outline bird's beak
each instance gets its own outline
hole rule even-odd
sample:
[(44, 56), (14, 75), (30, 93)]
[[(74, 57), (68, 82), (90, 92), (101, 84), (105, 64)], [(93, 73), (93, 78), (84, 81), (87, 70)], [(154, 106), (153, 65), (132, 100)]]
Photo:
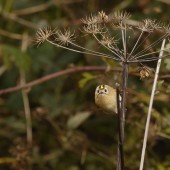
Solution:
[(98, 96), (102, 94), (106, 94), (104, 92), (100, 92), (97, 96)]

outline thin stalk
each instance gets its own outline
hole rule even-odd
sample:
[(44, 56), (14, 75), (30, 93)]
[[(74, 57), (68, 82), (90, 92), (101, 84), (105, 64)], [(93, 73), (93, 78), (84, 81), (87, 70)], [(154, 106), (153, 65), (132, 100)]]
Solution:
[(72, 42), (70, 42), (70, 44), (81, 49), (92, 53), (93, 54), (98, 55), (102, 55), (102, 56), (106, 55), (106, 54), (94, 51), (83, 47), (76, 44)]
[[(125, 120), (126, 104), (126, 91), (127, 87), (128, 71), (128, 64), (127, 62), (123, 62), (123, 70), (122, 75), (123, 73), (122, 78), (123, 76), (122, 83), (122, 96), (121, 107), (119, 110), (119, 104), (117, 104), (118, 112), (119, 122), (118, 120), (119, 124), (119, 132), (118, 149), (118, 156), (117, 169), (120, 170), (124, 170), (124, 156), (123, 152), (124, 153), (123, 149), (124, 139), (124, 130)], [(117, 101), (119, 101), (119, 96), (117, 96)]]
[[(159, 53), (160, 51), (161, 50), (156, 50), (158, 51), (148, 53), (146, 54), (141, 55), (135, 58), (136, 59), (138, 59), (149, 55)], [(165, 48), (164, 51), (169, 49), (170, 48)]]
[[(156, 61), (161, 58), (158, 57), (150, 57), (152, 58), (143, 59), (145, 58), (141, 59), (132, 61), (128, 61), (128, 63), (134, 63), (145, 62)], [(170, 56), (170, 55), (164, 55), (166, 56), (164, 56), (160, 59), (164, 58), (167, 58), (169, 56)]]
[[(120, 167), (120, 150), (119, 150), (119, 146), (118, 146), (118, 148), (117, 148), (117, 164), (116, 164), (116, 170), (121, 170), (121, 167)], [(119, 144), (118, 144), (119, 145)]]
[(163, 40), (168, 37), (168, 34), (166, 34), (164, 35), (153, 43), (143, 50), (136, 54), (130, 59), (133, 59), (137, 57), (137, 56), (141, 56), (142, 54), (146, 55), (144, 53), (148, 51), (152, 48), (154, 47)]
[(148, 134), (150, 121), (152, 108), (153, 104), (154, 97), (156, 88), (157, 81), (160, 68), (161, 62), (162, 59), (161, 59), (163, 55), (164, 45), (165, 47), (165, 40), (166, 42), (165, 38), (162, 43), (161, 50), (159, 56), (160, 59), (159, 59), (157, 63), (157, 67), (156, 69), (154, 81), (153, 85), (152, 90), (150, 101), (148, 112), (147, 120), (146, 123), (144, 137), (142, 150), (141, 157), (140, 166), (139, 170), (143, 170), (144, 162), (146, 147)]
[[(26, 123), (26, 127), (27, 139), (27, 143), (30, 148), (32, 145), (32, 125), (31, 114), (29, 100), (28, 95), (25, 89), (20, 90), (22, 91), (22, 96), (23, 100), (24, 108)], [(24, 71), (20, 69), (20, 80), (21, 86), (22, 86), (26, 84), (26, 80)]]
[(122, 80), (122, 96), (121, 109), (121, 113), (120, 117), (121, 121), (121, 133), (122, 145), (124, 142), (124, 127), (125, 121), (126, 105), (126, 91), (127, 87), (128, 73), (128, 63), (124, 62), (123, 63), (123, 70), (122, 75), (123, 73), (122, 77), (123, 75)]
[[(133, 53), (140, 47), (151, 34), (150, 32), (145, 38), (144, 36), (144, 38), (138, 45), (134, 50)], [(134, 57), (132, 54), (130, 55), (129, 56), (128, 60), (129, 60)], [(136, 54), (135, 53), (135, 55), (136, 55)]]
[[(127, 58), (127, 34), (126, 23), (125, 25), (124, 35), (125, 39), (125, 48), (124, 55), (125, 53), (125, 58)], [(126, 59), (126, 61), (127, 61), (127, 60)]]
[(124, 52), (125, 57), (126, 55), (126, 47), (125, 43), (124, 30), (121, 30), (122, 36), (122, 40)]
[[(25, 89), (20, 90), (22, 91), (22, 95), (24, 107), (25, 116), (26, 120), (26, 125), (27, 139), (27, 143), (30, 148), (32, 145), (32, 125), (31, 114), (29, 100), (28, 95)], [(25, 34), (24, 33), (22, 43), (21, 49), (24, 53), (27, 49), (28, 45), (28, 36), (29, 35)], [(21, 86), (24, 86), (26, 83), (26, 78), (24, 70), (20, 68), (20, 82)]]
[[(126, 30), (126, 26), (125, 24), (125, 28), (121, 30), (122, 36), (123, 50), (124, 51), (123, 62), (126, 62), (127, 60), (127, 42), (126, 37), (127, 31)], [(121, 22), (121, 25), (123, 28), (122, 24)]]
[(102, 43), (101, 42), (94, 33), (93, 36), (97, 41), (97, 42), (103, 46), (107, 49), (114, 54), (119, 58), (122, 59), (121, 55), (117, 54), (116, 52), (109, 48), (105, 45)]
[(124, 168), (124, 160), (123, 145), (123, 141), (121, 133), (122, 135), (121, 121), (121, 117), (120, 119), (121, 114), (120, 105), (120, 94), (119, 87), (117, 84), (116, 92), (117, 90), (116, 96), (117, 94), (116, 98), (117, 96), (117, 104), (118, 120), (118, 132), (119, 130), (118, 137), (118, 146), (117, 161), (117, 170), (123, 170)]
[(54, 43), (55, 42), (48, 40), (50, 39), (45, 40), (55, 46), (65, 49), (67, 49), (67, 50), (79, 53), (83, 54), (87, 54), (95, 56), (99, 56), (107, 58), (110, 58), (115, 60), (120, 61), (120, 59), (110, 55), (104, 54), (98, 54), (90, 52), (88, 52), (77, 50), (67, 47)]
[(131, 56), (135, 49), (138, 44), (138, 43), (141, 38), (143, 34), (143, 31), (142, 31), (135, 44), (129, 55), (130, 56)]

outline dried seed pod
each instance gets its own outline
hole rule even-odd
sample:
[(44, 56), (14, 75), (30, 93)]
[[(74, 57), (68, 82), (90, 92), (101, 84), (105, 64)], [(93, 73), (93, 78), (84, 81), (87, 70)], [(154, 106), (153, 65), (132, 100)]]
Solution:
[(142, 79), (150, 77), (153, 72), (153, 68), (152, 70), (150, 67), (142, 65), (144, 66), (140, 67), (139, 67), (138, 71), (139, 69), (140, 79)]

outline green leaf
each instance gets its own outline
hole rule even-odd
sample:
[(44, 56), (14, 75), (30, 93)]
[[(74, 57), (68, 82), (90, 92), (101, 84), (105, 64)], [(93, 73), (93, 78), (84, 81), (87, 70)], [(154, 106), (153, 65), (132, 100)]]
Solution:
[(95, 78), (96, 78), (96, 76), (91, 74), (87, 72), (85, 72), (82, 74), (83, 78), (79, 81), (79, 87), (82, 88), (91, 80)]
[(27, 72), (29, 71), (31, 64), (31, 60), (28, 54), (24, 52), (23, 52), (19, 49), (16, 48), (16, 47), (8, 45), (2, 45), (1, 48), (4, 58), (3, 57), (4, 63), (7, 67), (10, 67), (11, 63), (13, 63), (19, 68)]
[(161, 80), (157, 81), (157, 89), (161, 89), (164, 83), (164, 80)]
[(103, 58), (105, 57), (102, 58), (103, 60), (107, 65), (107, 66), (112, 68), (116, 66), (117, 62), (116, 64), (115, 60), (108, 58)]
[(166, 58), (167, 59), (164, 59), (165, 64), (166, 64), (165, 68), (168, 70), (170, 70), (170, 59)]
[(170, 93), (170, 86), (169, 84), (166, 90), (167, 93)]

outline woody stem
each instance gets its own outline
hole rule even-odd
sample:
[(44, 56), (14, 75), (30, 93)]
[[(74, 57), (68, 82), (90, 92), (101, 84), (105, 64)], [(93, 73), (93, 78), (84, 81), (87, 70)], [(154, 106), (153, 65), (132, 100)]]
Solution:
[(123, 62), (122, 79), (122, 96), (121, 107), (119, 117), (119, 149), (120, 147), (119, 152), (120, 168), (120, 170), (124, 170), (124, 157), (123, 152), (124, 136), (124, 131), (125, 121), (126, 105), (126, 91), (127, 87), (128, 73), (128, 64), (127, 62)]

